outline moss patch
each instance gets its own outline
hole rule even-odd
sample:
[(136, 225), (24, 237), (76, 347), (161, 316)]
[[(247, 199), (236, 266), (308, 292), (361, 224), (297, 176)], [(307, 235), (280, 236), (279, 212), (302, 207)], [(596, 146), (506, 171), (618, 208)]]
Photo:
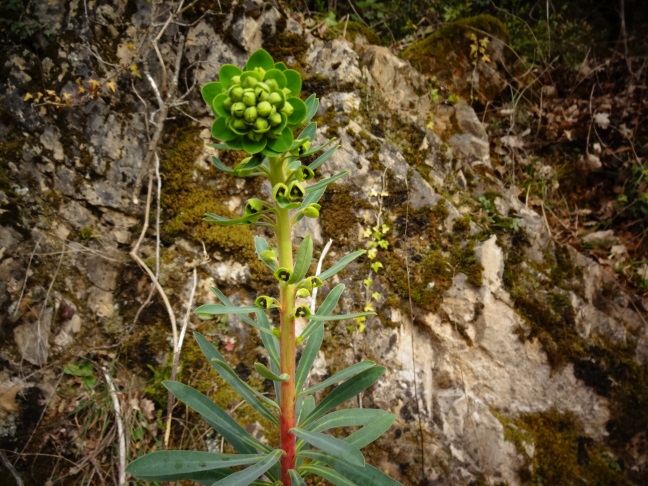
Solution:
[(328, 32), (334, 36), (342, 37), (354, 43), (360, 40), (359, 38), (364, 38), (368, 43), (378, 45), (382, 44), (380, 37), (370, 28), (357, 22), (351, 21), (346, 22), (340, 22), (334, 26), (328, 29)]
[[(210, 212), (226, 217), (237, 217), (220, 201), (242, 193), (230, 194), (230, 190), (236, 191), (232, 184), (223, 184), (221, 188), (214, 181), (218, 176), (215, 169), (202, 169), (196, 166), (195, 162), (202, 149), (202, 143), (196, 131), (188, 129), (179, 132), (174, 140), (168, 144), (166, 153), (161, 163), (161, 169), (165, 179), (162, 204), (170, 216), (165, 227), (167, 237), (182, 236), (188, 237), (199, 244), (204, 243), (209, 251), (221, 251), (240, 261), (244, 262), (250, 266), (253, 280), (262, 280), (268, 277), (265, 267), (256, 256), (253, 241), (253, 234), (249, 227), (241, 226), (219, 226), (210, 224), (202, 220), (205, 213)], [(237, 154), (227, 153), (227, 157), (236, 158)], [(253, 181), (249, 181), (252, 185), (251, 189), (255, 189)]]
[(466, 35), (473, 33), (480, 37), (484, 35), (483, 31), (506, 42), (508, 38), (508, 32), (506, 26), (500, 21), (494, 17), (485, 14), (466, 18), (453, 22), (445, 24), (431, 35), (407, 48), (403, 53), (403, 58), (409, 60), (415, 68), (424, 73), (429, 74), (436, 73), (440, 70), (451, 74), (456, 64), (455, 58), (447, 54), (451, 52), (457, 53), (461, 52), (466, 57), (470, 51), (470, 41)]
[[(518, 471), (524, 484), (571, 485), (593, 484), (600, 485), (628, 485), (632, 484), (623, 474), (620, 466), (604, 445), (587, 436), (582, 425), (572, 414), (550, 410), (542, 412), (523, 415), (516, 419), (512, 419), (496, 412), (494, 413), (504, 427), (504, 435), (507, 440), (514, 444), (519, 454), (523, 456), (531, 467)], [(534, 453), (529, 454), (529, 448), (532, 444)]]
[[(466, 239), (463, 232), (445, 232), (444, 223), (449, 215), (445, 200), (441, 199), (434, 208), (423, 208), (409, 215), (408, 242), (421, 241), (420, 245), (410, 245), (408, 258), (410, 274), (408, 283), (407, 270), (402, 252), (391, 251), (380, 254), (385, 268), (385, 275), (395, 293), (403, 298), (411, 297), (416, 306), (435, 312), (442, 300), (443, 293), (451, 287), (454, 276), (458, 273), (463, 273), (468, 276), (468, 283), (481, 287), (483, 268), (475, 256), (476, 239)], [(404, 234), (404, 216), (399, 216), (395, 223), (395, 234)], [(400, 246), (399, 241), (390, 241), (391, 248)]]

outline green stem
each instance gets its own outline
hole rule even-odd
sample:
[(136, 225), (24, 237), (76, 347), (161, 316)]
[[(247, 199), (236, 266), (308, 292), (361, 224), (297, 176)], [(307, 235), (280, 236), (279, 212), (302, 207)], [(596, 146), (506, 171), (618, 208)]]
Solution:
[[(291, 480), (288, 471), (295, 468), (295, 452), (296, 438), (289, 430), (296, 426), (295, 419), (296, 394), (295, 389), (296, 358), (294, 306), (295, 302), (295, 286), (281, 283), (280, 288), (281, 317), (280, 326), (280, 371), (290, 376), (289, 380), (281, 383), (280, 392), (280, 404), (281, 408), (280, 425), (280, 445), (285, 454), (281, 460), (281, 480), (284, 486), (291, 486)], [(280, 267), (293, 268), (292, 237), (292, 225), (289, 209), (277, 209), (276, 235), (278, 243), (279, 263)], [(285, 183), (284, 161), (280, 158), (271, 158), (269, 162), (270, 168), (270, 181), (273, 186), (278, 183)]]

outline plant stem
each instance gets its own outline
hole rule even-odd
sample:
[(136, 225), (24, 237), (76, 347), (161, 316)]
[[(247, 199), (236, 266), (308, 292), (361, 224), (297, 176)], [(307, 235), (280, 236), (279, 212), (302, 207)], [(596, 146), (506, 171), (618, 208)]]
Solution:
[[(296, 438), (289, 430), (295, 426), (295, 386), (296, 358), (294, 310), (295, 298), (295, 286), (281, 283), (280, 288), (281, 317), (280, 324), (280, 365), (281, 373), (290, 376), (289, 380), (281, 383), (280, 392), (280, 405), (281, 409), (280, 424), (280, 448), (286, 452), (281, 461), (281, 474), (280, 478), (284, 486), (291, 486), (291, 480), (288, 471), (295, 468), (295, 452)], [(293, 269), (292, 237), (292, 224), (290, 218), (290, 210), (277, 208), (276, 216), (277, 220), (276, 231), (280, 267)], [(271, 158), (270, 163), (270, 181), (273, 186), (278, 183), (285, 183), (286, 177), (282, 158)]]

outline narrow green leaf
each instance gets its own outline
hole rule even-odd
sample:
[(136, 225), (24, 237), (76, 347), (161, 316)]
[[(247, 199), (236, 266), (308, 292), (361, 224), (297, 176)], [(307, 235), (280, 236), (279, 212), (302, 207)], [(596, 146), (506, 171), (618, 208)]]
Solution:
[(303, 386), (309, 374), (313, 364), (316, 358), (322, 343), (324, 334), (324, 326), (321, 325), (316, 328), (308, 339), (306, 345), (299, 361), (296, 373), (296, 377), (295, 390), (299, 393)]
[(327, 187), (329, 185), (333, 182), (348, 174), (349, 171), (344, 171), (328, 178), (322, 180), (315, 184), (311, 185), (306, 188), (306, 193), (311, 192), (319, 189), (323, 187)]
[(217, 315), (235, 315), (255, 313), (260, 311), (260, 308), (256, 306), (251, 306), (231, 307), (220, 304), (206, 304), (201, 306), (200, 306), (194, 310), (194, 314)]
[(266, 456), (262, 454), (221, 454), (199, 451), (167, 450), (159, 450), (136, 459), (127, 466), (127, 472), (141, 479), (152, 480), (181, 480), (204, 479), (207, 472), (217, 469), (253, 464)]
[(262, 401), (278, 410), (279, 408), (278, 404), (253, 388), (240, 378), (232, 368), (223, 360), (216, 358), (211, 358), (212, 365), (222, 368), (223, 372), (219, 371), (224, 379), (228, 380), (224, 373), (228, 374), (232, 383), (230, 383), (241, 396), (256, 410), (273, 423), (278, 424), (278, 419), (260, 402)]
[(203, 218), (204, 221), (222, 226), (228, 226), (245, 224), (249, 224), (254, 219), (258, 219), (258, 216), (267, 212), (270, 210), (265, 210), (253, 215), (247, 216), (239, 218), (233, 219), (226, 218), (222, 216), (211, 213), (206, 213)]
[(261, 258), (261, 253), (270, 249), (270, 246), (264, 238), (255, 235), (254, 240), (256, 254), (258, 255), (260, 260), (274, 272), (278, 267), (276, 262), (268, 261)]
[(374, 312), (362, 312), (360, 313), (347, 314), (339, 315), (311, 315), (310, 319), (317, 321), (335, 321), (349, 319), (354, 319), (360, 317), (365, 317), (377, 314)]
[[(333, 288), (329, 293), (318, 309), (315, 315), (327, 315), (334, 309), (338, 302), (341, 295), (342, 295), (345, 285), (341, 283)], [(321, 325), (321, 321), (313, 320), (311, 315), (311, 320), (304, 330), (300, 335), (301, 339), (305, 340)]]
[(297, 138), (298, 140), (306, 138), (310, 141), (312, 142), (314, 138), (316, 133), (317, 125), (314, 121), (306, 126)]
[[(328, 146), (337, 141), (337, 138), (333, 138), (329, 139), (326, 143), (320, 146), (312, 148), (300, 155), (303, 157), (312, 155), (323, 150)], [(337, 147), (339, 148), (339, 144)]]
[(338, 386), (328, 395), (324, 398), (310, 415), (305, 420), (301, 426), (304, 427), (321, 417), (334, 408), (367, 389), (384, 373), (385, 368), (380, 366), (376, 366), (362, 372)]
[(303, 201), (301, 207), (300, 205), (300, 209), (302, 209), (310, 205), (310, 204), (317, 203), (326, 190), (326, 188), (321, 188), (321, 189), (307, 193), (307, 194)]
[(217, 349), (199, 333), (195, 333), (195, 337), (203, 353), (210, 363), (223, 378), (238, 393), (256, 410), (273, 424), (278, 425), (278, 421), (274, 415), (262, 404), (259, 398), (273, 407), (279, 407), (275, 402), (262, 395), (257, 391), (241, 380), (226, 362), (223, 357)]
[(395, 419), (395, 415), (390, 413), (386, 415), (354, 432), (344, 439), (347, 442), (353, 445), (359, 449), (373, 442), (385, 433), (392, 425)]
[(306, 116), (305, 121), (306, 122), (310, 121), (317, 112), (319, 106), (319, 102), (315, 94), (313, 92), (305, 101), (307, 108), (307, 112)]
[[(270, 358), (271, 369), (276, 373), (278, 373), (280, 368), (279, 361), (279, 343), (277, 337), (272, 333), (272, 329), (265, 313), (261, 312), (257, 314), (257, 328), (268, 332), (263, 332), (261, 336), (264, 346)], [(280, 396), (277, 392), (277, 398)]]
[(289, 430), (300, 439), (334, 457), (342, 459), (354, 465), (362, 467), (365, 465), (365, 460), (360, 450), (350, 445), (349, 443), (326, 434), (320, 433), (298, 428), (293, 428)]
[(248, 60), (245, 66), (245, 70), (248, 71), (252, 70), (257, 67), (261, 67), (266, 71), (272, 70), (275, 66), (274, 61), (269, 53), (263, 49), (259, 49), (253, 53)]
[(364, 426), (376, 421), (387, 415), (393, 415), (385, 410), (377, 409), (355, 408), (353, 409), (344, 409), (334, 411), (322, 417), (311, 424), (307, 429), (316, 432), (320, 432), (334, 428), (357, 426)]
[(306, 276), (312, 260), (313, 248), (312, 239), (309, 233), (303, 240), (300, 245), (296, 257), (292, 275), (287, 284), (293, 284), (299, 282)]
[(308, 166), (313, 170), (317, 169), (319, 167), (326, 161), (339, 149), (340, 145), (336, 145), (329, 149), (321, 155), (314, 161)]
[(359, 363), (356, 363), (336, 373), (327, 379), (316, 385), (307, 389), (300, 393), (300, 395), (308, 395), (344, 380), (353, 376), (365, 370), (377, 365), (372, 361), (364, 361)]
[(264, 365), (258, 362), (254, 362), (254, 366), (257, 372), (263, 377), (270, 380), (281, 382), (285, 382), (289, 381), (290, 377), (289, 375), (285, 373), (280, 375), (274, 373)]
[(212, 156), (211, 159), (213, 165), (220, 170), (228, 174), (232, 174), (234, 173), (233, 169), (232, 169), (224, 164), (217, 158)]
[(213, 484), (212, 486), (248, 486), (253, 481), (261, 476), (275, 464), (276, 464), (284, 453), (284, 450), (277, 449), (270, 453), (266, 457), (255, 464), (233, 474), (224, 479)]
[(300, 475), (296, 470), (291, 469), (290, 471), (289, 469), (289, 475), (291, 479), (292, 483), (293, 486), (306, 486), (306, 484), (303, 479)]
[[(256, 313), (256, 321), (244, 315), (237, 316), (246, 323), (254, 327), (260, 331), (262, 340), (271, 360), (272, 370), (278, 373), (279, 367), (279, 349), (278, 340), (273, 333), (267, 317), (264, 312), (260, 311)], [(215, 287), (209, 288), (215, 293), (221, 302), (227, 306), (232, 306), (234, 305), (220, 290)]]
[(200, 414), (208, 423), (213, 428), (220, 434), (238, 451), (244, 454), (254, 454), (260, 451), (267, 452), (271, 449), (260, 442), (248, 433), (226, 412), (204, 395), (192, 388), (179, 382), (166, 381), (162, 384), (169, 390), (181, 401)]
[(368, 486), (372, 483), (361, 484), (359, 485), (347, 479), (335, 470), (316, 464), (308, 464), (298, 467), (300, 472), (314, 474), (333, 483), (336, 486)]
[(304, 399), (300, 414), (299, 413), (298, 424), (301, 426), (304, 419), (308, 417), (316, 407), (316, 403), (314, 398), (312, 395), (304, 398)]
[(322, 462), (332, 467), (344, 477), (358, 485), (385, 486), (404, 486), (400, 483), (376, 468), (368, 464), (363, 467), (352, 465), (328, 455), (320, 451), (311, 450), (309, 451), (302, 451), (301, 455), (318, 462)]
[(349, 254), (347, 254), (334, 265), (325, 271), (321, 273), (318, 277), (323, 281), (335, 275), (344, 268), (351, 262), (360, 256), (367, 252), (364, 250), (359, 250)]

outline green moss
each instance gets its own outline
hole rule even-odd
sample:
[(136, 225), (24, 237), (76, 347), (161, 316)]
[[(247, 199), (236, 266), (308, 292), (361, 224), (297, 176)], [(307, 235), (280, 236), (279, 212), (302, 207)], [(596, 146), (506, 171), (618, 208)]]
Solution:
[[(219, 226), (202, 221), (205, 213), (213, 213), (228, 217), (237, 217), (220, 202), (230, 197), (227, 188), (219, 189), (215, 184), (207, 182), (219, 176), (215, 169), (200, 169), (194, 164), (202, 149), (202, 142), (195, 130), (178, 131), (175, 139), (168, 147), (161, 164), (161, 169), (165, 179), (164, 189), (161, 201), (169, 216), (165, 229), (168, 236), (188, 236), (199, 244), (204, 243), (209, 251), (219, 250), (249, 265), (254, 280), (262, 280), (268, 277), (268, 273), (256, 255), (253, 243), (253, 234), (250, 228), (242, 226)], [(226, 153), (226, 157), (236, 158), (237, 154)], [(224, 156), (223, 161), (228, 161)]]
[(508, 38), (508, 32), (505, 25), (497, 19), (489, 15), (478, 15), (473, 17), (464, 18), (457, 21), (445, 24), (431, 35), (412, 45), (403, 52), (403, 57), (411, 62), (413, 66), (422, 72), (428, 74), (436, 73), (440, 70), (451, 73), (456, 66), (452, 56), (448, 56), (448, 52), (465, 52), (466, 57), (470, 51), (470, 41), (466, 35), (474, 33), (479, 37), (484, 36), (483, 32), (499, 38), (506, 42)]
[[(509, 418), (498, 412), (492, 411), (504, 426), (504, 438), (514, 444), (519, 454), (525, 458), (529, 467), (522, 468), (519, 472), (523, 484), (572, 485), (590, 484), (603, 485), (626, 485), (633, 484), (623, 475), (620, 467), (604, 444), (595, 441), (585, 434), (583, 426), (574, 415), (552, 409), (547, 411), (522, 415), (516, 419)], [(529, 455), (529, 449), (534, 451)]]
[(283, 31), (265, 41), (263, 46), (275, 60), (280, 60), (284, 61), (291, 58), (296, 60), (296, 65), (289, 66), (293, 69), (302, 70), (301, 68), (304, 64), (304, 57), (309, 47), (303, 35), (286, 31)]
[(356, 211), (363, 209), (372, 209), (372, 206), (365, 200), (354, 197), (349, 187), (341, 184), (335, 184), (327, 189), (323, 196), (321, 201), (322, 209), (320, 213), (320, 221), (324, 236), (332, 239), (343, 244), (347, 243), (355, 243), (358, 237), (357, 232), (359, 220), (356, 215)]
[(359, 37), (363, 37), (368, 43), (378, 45), (382, 44), (380, 37), (370, 28), (357, 22), (351, 21), (346, 22), (340, 22), (327, 30), (331, 35), (343, 37), (351, 42), (355, 42)]

